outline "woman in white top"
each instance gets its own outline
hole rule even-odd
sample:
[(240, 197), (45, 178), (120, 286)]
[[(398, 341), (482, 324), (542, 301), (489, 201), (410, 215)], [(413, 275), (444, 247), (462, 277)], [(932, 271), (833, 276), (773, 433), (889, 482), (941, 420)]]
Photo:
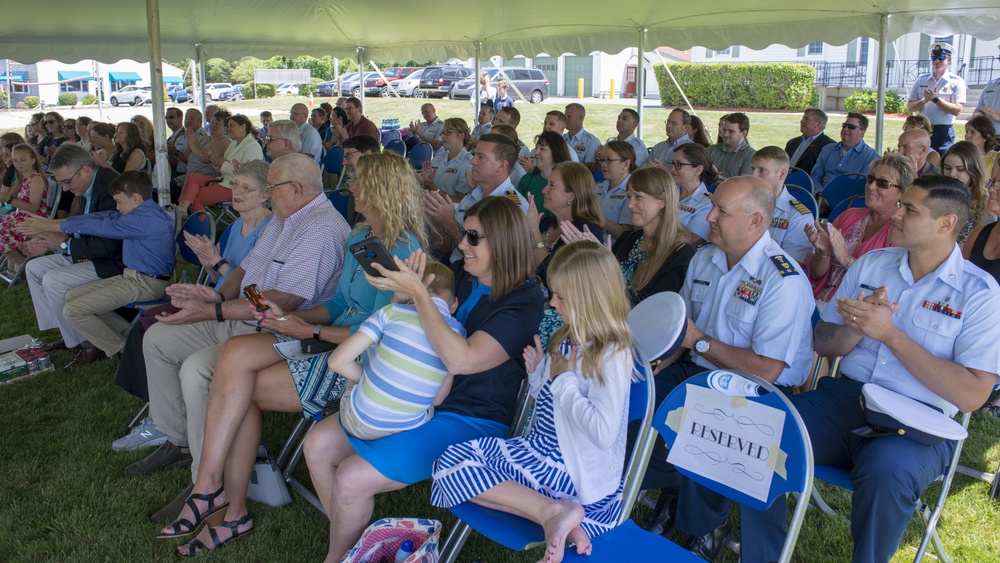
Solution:
[(424, 163), (421, 176), (423, 187), (430, 190), (439, 190), (445, 192), (454, 201), (460, 201), (472, 188), (467, 181), (465, 173), (471, 169), (471, 154), (468, 150), (471, 135), (467, 122), (460, 118), (451, 118), (444, 121), (442, 133), (442, 149), (436, 153), (431, 161)]
[(706, 218), (712, 207), (711, 197), (706, 186), (716, 183), (718, 177), (707, 149), (698, 144), (688, 143), (677, 148), (672, 157), (672, 161), (664, 163), (680, 190), (678, 206), (680, 220), (688, 233), (690, 244), (696, 247), (708, 240), (709, 226)]
[(510, 439), (486, 437), (450, 446), (434, 464), (431, 503), (448, 508), (467, 501), (528, 518), (544, 527), (546, 542), (545, 561), (561, 561), (567, 540), (574, 542), (578, 554), (590, 555), (592, 538), (616, 526), (621, 506), (630, 382), (636, 366), (627, 318), (630, 305), (619, 266), (613, 255), (599, 243), (579, 240), (557, 251), (549, 267), (550, 303), (567, 322), (553, 334), (546, 354), (536, 334), (535, 345), (525, 348), (523, 356), (529, 376), (530, 392), (537, 402), (528, 435)]
[[(220, 170), (220, 175), (216, 177), (199, 174), (188, 174), (179, 198), (178, 207), (183, 215), (191, 211), (196, 212), (202, 210), (207, 206), (226, 201), (231, 201), (232, 195), (231, 184), (241, 163), (257, 160), (263, 160), (263, 152), (256, 140), (256, 129), (246, 116), (238, 114), (227, 118), (227, 128), (229, 136), (232, 140), (222, 156), (214, 151), (206, 151), (206, 158)], [(217, 112), (213, 120), (213, 129), (218, 118), (221, 112)]]

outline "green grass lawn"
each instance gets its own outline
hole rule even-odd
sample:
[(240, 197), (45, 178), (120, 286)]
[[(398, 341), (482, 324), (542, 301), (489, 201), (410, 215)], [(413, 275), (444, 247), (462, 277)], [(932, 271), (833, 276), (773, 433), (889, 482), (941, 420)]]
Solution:
[[(128, 479), (122, 469), (150, 451), (112, 452), (110, 445), (143, 404), (114, 385), (112, 363), (104, 360), (68, 375), (57, 368), (70, 360), (73, 353), (64, 351), (52, 355), (56, 370), (0, 387), (0, 477), (0, 559), (12, 561), (170, 561), (173, 542), (153, 539), (159, 527), (147, 518), (190, 483), (189, 468), (177, 468), (139, 479)], [(292, 504), (277, 509), (253, 503), (257, 533), (209, 557), (214, 561), (321, 560), (328, 545), (328, 526), (325, 517), (296, 495)], [(942, 540), (957, 561), (1000, 561), (1000, 505), (988, 498), (988, 484), (958, 475), (940, 526)], [(795, 561), (846, 561), (850, 559), (849, 496), (844, 492), (821, 484), (820, 491), (839, 514), (829, 517), (813, 510), (808, 514), (796, 553)], [(961, 463), (981, 471), (993, 472), (1000, 460), (1000, 420), (976, 412)], [(430, 506), (428, 483), (377, 498), (375, 516), (421, 516), (441, 519), (448, 531), (455, 520), (447, 512)], [(0, 339), (38, 332), (26, 284), (22, 282), (11, 288), (0, 287)], [(797, 132), (798, 114), (752, 113), (751, 142), (755, 147), (782, 143)], [(536, 561), (540, 552), (512, 553), (474, 534), (458, 559), (464, 563), (479, 558), (490, 563)], [(420, 100), (369, 100), (368, 115), (377, 123), (384, 117), (417, 118)], [(586, 127), (600, 137), (612, 136), (614, 119), (623, 105), (592, 105)], [(298, 419), (289, 415), (272, 414), (265, 417), (265, 441), (277, 450)], [(923, 525), (913, 520), (893, 561), (911, 561), (920, 540)], [(518, 104), (523, 112), (521, 131), (539, 130), (544, 112), (560, 106)], [(285, 110), (295, 98), (231, 103), (231, 109), (254, 114), (262, 109)], [(646, 138), (652, 141), (663, 139), (662, 124), (667, 110), (653, 108), (646, 113)], [(468, 116), (468, 102), (434, 100), (441, 116)], [(699, 112), (707, 124), (715, 124), (722, 112)], [(309, 482), (304, 462), (297, 471), (301, 480)], [(900, 120), (887, 120), (894, 139)], [(41, 334), (46, 341), (57, 338), (55, 330)], [(841, 118), (834, 116), (829, 129), (835, 132)], [(934, 485), (925, 496), (930, 499), (938, 491)], [(724, 561), (736, 561), (734, 554), (726, 553)]]

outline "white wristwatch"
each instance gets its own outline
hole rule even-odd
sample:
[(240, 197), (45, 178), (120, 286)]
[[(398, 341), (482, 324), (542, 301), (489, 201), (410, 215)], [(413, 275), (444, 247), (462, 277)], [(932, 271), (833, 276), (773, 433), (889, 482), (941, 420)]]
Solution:
[(700, 356), (704, 356), (709, 350), (712, 337), (706, 334), (701, 338), (696, 341), (694, 349), (695, 353)]

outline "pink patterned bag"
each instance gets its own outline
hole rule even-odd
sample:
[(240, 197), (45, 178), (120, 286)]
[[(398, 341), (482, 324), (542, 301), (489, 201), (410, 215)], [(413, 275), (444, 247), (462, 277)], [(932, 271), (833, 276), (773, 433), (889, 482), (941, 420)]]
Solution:
[(396, 555), (403, 541), (408, 540), (413, 541), (414, 551), (405, 559), (405, 563), (436, 563), (439, 557), (438, 547), (442, 525), (439, 521), (429, 519), (407, 518), (384, 518), (375, 522), (368, 527), (356, 544), (342, 559), (340, 563), (394, 563)]

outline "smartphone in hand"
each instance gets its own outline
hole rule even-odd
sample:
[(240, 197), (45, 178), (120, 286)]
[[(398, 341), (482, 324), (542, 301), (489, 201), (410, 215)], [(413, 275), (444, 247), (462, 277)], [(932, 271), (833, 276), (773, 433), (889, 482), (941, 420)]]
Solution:
[(381, 276), (380, 272), (373, 268), (372, 264), (377, 263), (386, 269), (392, 271), (398, 271), (392, 256), (385, 247), (381, 240), (376, 237), (370, 237), (348, 247), (351, 253), (362, 267), (366, 273), (372, 276), (379, 277)]

